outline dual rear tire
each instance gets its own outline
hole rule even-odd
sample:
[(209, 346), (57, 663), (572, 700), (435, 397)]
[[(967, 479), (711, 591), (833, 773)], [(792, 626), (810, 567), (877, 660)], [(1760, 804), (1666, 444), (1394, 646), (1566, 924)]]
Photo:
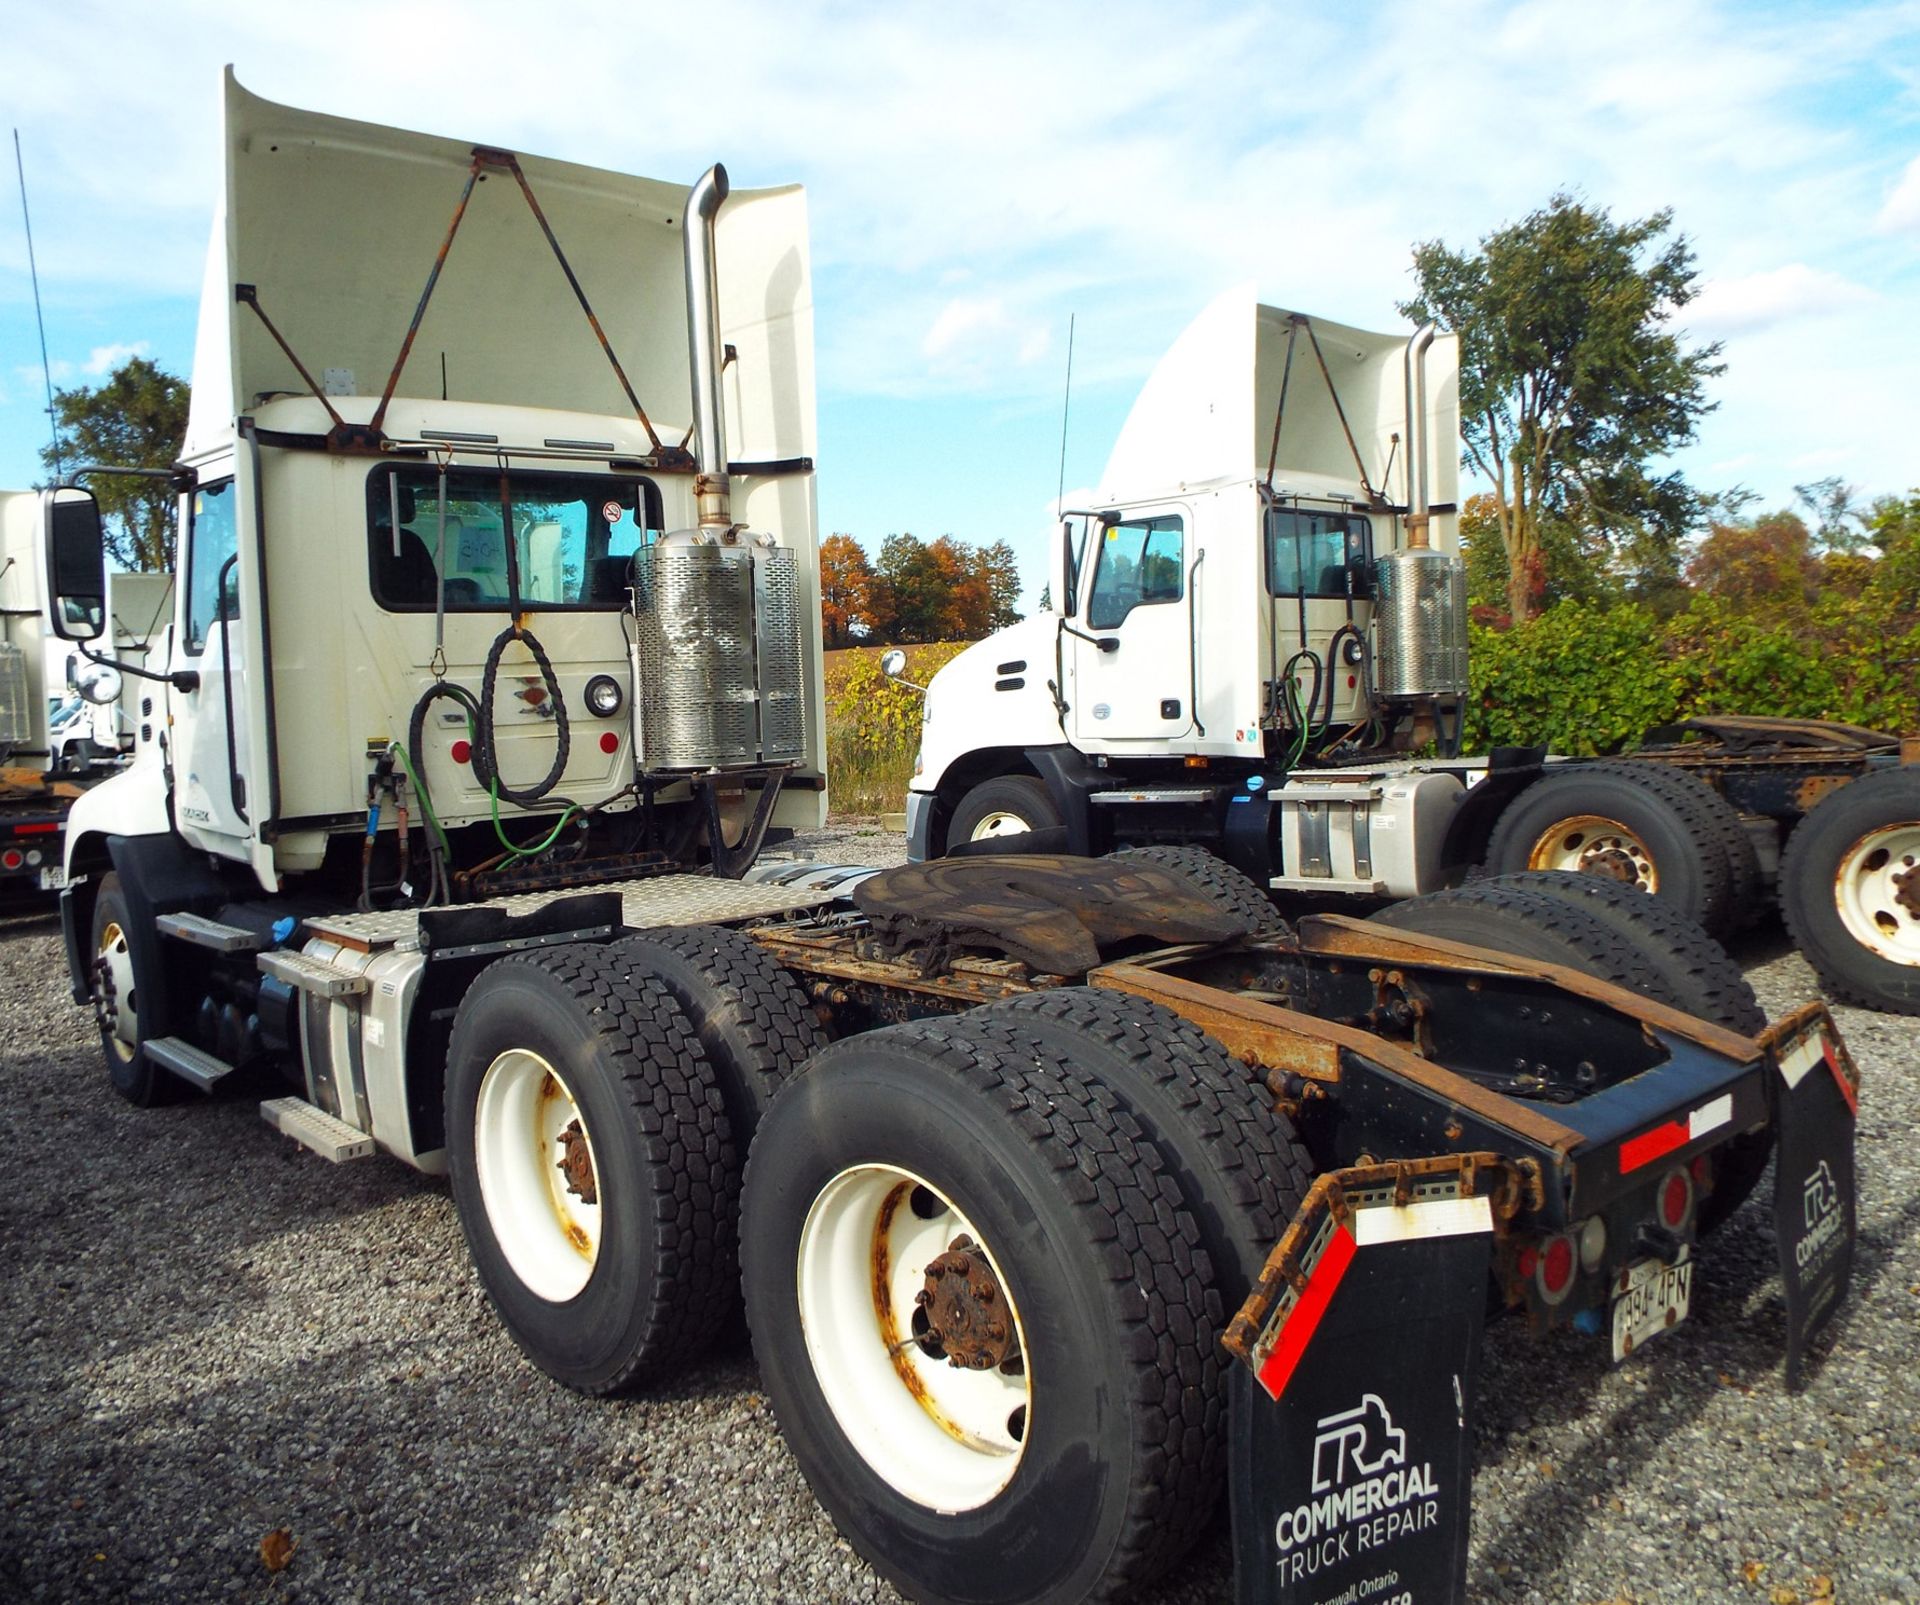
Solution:
[(1305, 1186), (1305, 1162), (1241, 1065), (1156, 1005), (1066, 988), (943, 1021), (892, 1027), (835, 1044), (772, 1105), (753, 1147), (741, 1220), (746, 1296), (756, 1355), (783, 1434), (821, 1502), (863, 1555), (910, 1596), (998, 1602), (1124, 1598), (1174, 1563), (1210, 1519), (1224, 1482), (1223, 1381), (1217, 1339)]

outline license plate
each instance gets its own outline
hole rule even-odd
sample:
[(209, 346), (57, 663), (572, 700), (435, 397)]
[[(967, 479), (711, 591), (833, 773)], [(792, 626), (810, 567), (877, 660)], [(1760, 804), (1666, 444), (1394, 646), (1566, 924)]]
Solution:
[(64, 889), (67, 884), (67, 878), (64, 870), (61, 866), (51, 865), (41, 868), (39, 879), (42, 890), (55, 891)]
[(1612, 1359), (1620, 1363), (1646, 1342), (1684, 1321), (1689, 1313), (1692, 1263), (1688, 1258), (1672, 1266), (1656, 1259), (1637, 1262), (1624, 1271), (1612, 1303)]

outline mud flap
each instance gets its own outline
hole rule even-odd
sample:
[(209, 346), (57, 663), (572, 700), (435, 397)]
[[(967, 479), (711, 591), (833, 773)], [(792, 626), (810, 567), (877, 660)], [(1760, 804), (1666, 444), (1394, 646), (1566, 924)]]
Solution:
[(1477, 1374), (1496, 1216), (1509, 1213), (1511, 1176), (1491, 1155), (1478, 1155), (1344, 1170), (1320, 1177), (1227, 1336), (1227, 1345), (1243, 1362), (1230, 1373), (1230, 1481), (1237, 1601), (1245, 1605), (1456, 1605), (1464, 1603)]
[(1778, 1023), (1765, 1037), (1779, 1075), (1768, 1079), (1777, 1146), (1774, 1228), (1788, 1315), (1787, 1380), (1790, 1389), (1801, 1387), (1809, 1343), (1844, 1301), (1849, 1285), (1857, 1225), (1855, 1145), (1859, 1076), (1824, 1006), (1816, 1003)]

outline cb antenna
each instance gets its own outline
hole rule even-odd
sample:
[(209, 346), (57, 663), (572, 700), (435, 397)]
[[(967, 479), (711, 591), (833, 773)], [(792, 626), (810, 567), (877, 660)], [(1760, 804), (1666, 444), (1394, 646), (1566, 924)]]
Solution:
[(1060, 455), (1059, 480), (1056, 505), (1056, 519), (1063, 517), (1064, 501), (1064, 480), (1067, 445), (1068, 421), (1070, 414), (1071, 380), (1075, 325), (1077, 314), (1070, 314), (1069, 335), (1066, 369), (1065, 393), (1063, 399), (1062, 441)]
[(47, 346), (32, 236), (19, 134), (16, 126), (12, 131), (26, 240), (46, 394), (46, 409), (50, 428), (52, 461), (56, 482), (64, 478)]

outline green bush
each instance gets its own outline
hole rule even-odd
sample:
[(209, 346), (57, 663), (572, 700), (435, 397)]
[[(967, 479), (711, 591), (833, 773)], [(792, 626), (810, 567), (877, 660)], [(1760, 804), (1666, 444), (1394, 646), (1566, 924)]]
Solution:
[(1685, 610), (1664, 621), (1634, 604), (1603, 607), (1565, 601), (1523, 626), (1507, 630), (1470, 626), (1471, 686), (1466, 735), (1467, 751), (1483, 752), (1492, 746), (1546, 744), (1558, 752), (1579, 755), (1616, 751), (1635, 744), (1650, 727), (1696, 714), (1716, 713), (1835, 719), (1902, 734), (1920, 730), (1920, 591), (1903, 564), (1883, 559), (1868, 577), (1822, 587), (1812, 601), (1755, 611), (1697, 592)]

